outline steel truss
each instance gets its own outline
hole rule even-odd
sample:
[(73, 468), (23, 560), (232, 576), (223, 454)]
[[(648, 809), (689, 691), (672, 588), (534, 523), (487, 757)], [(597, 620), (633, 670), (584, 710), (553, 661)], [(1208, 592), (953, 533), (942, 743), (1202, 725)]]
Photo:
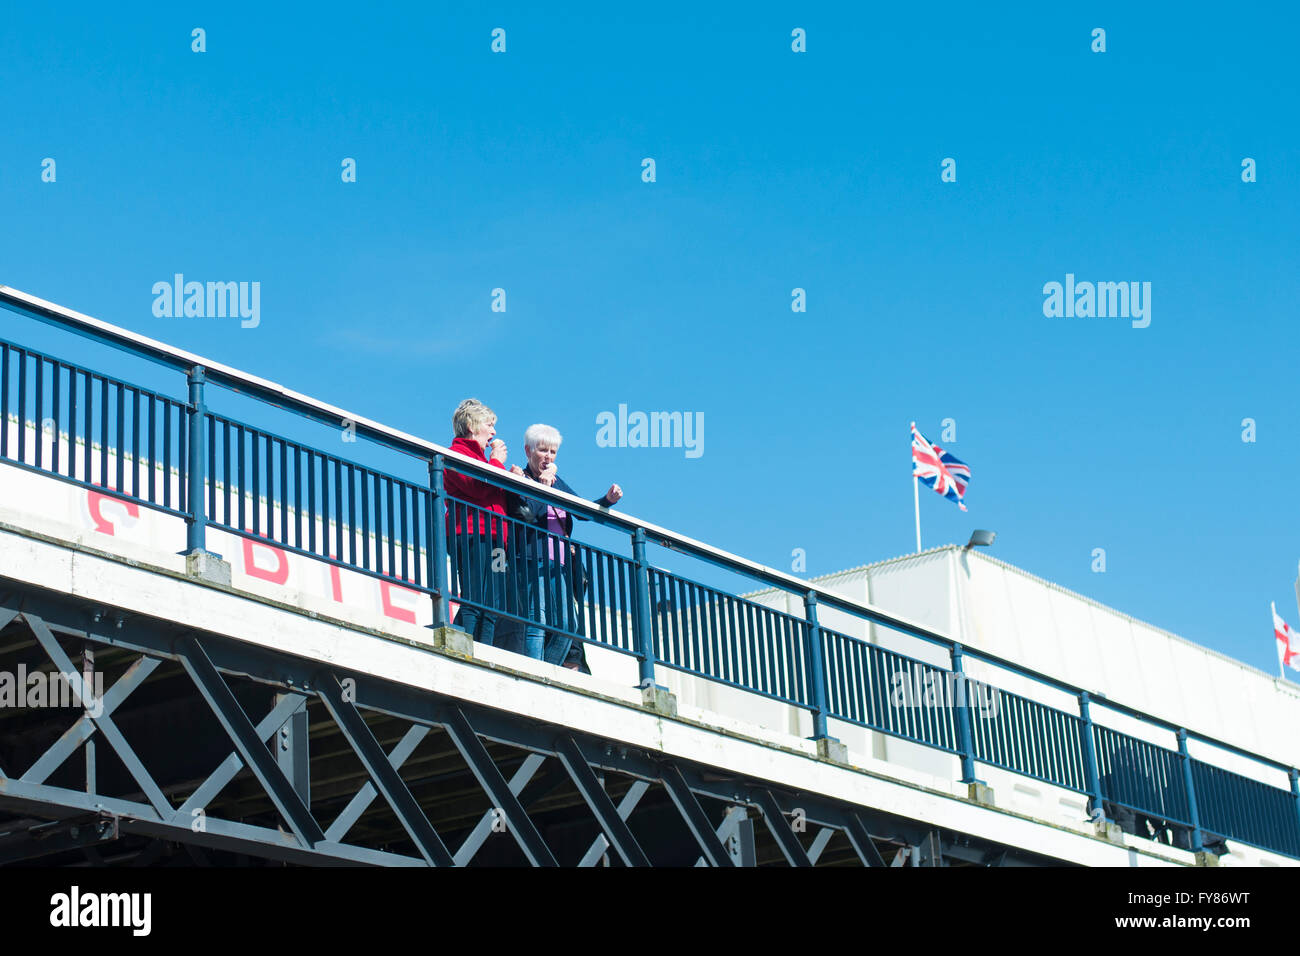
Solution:
[[(112, 845), (127, 835), (152, 839), (131, 862), (154, 862), (171, 843), (183, 848), (188, 862), (207, 866), (211, 850), (295, 865), (468, 866), (496, 832), (508, 832), (525, 860), (534, 866), (556, 866), (558, 858), (536, 822), (538, 806), (559, 788), (568, 788), (587, 833), (583, 853), (567, 853), (571, 864), (645, 866), (664, 856), (654, 837), (629, 822), (654, 789), (699, 866), (755, 865), (761, 835), (770, 861), (805, 867), (828, 862), (866, 865), (942, 865), (953, 860), (982, 865), (1053, 862), (1030, 852), (932, 830), (924, 824), (603, 738), (599, 734), (540, 724), (514, 714), (148, 618), (132, 616), (55, 592), (0, 585), (0, 645), (39, 649), (57, 672), (78, 676), (84, 701), (96, 661), (116, 657), (116, 680), (103, 691), (102, 706), (87, 709), (22, 767), (0, 733), (0, 812), (12, 817), (0, 825), (0, 863), (78, 852), (91, 864), (107, 862)], [(207, 767), (160, 782), (114, 718), (169, 663), (174, 673), (169, 688), (184, 683), (220, 727), (219, 739), (198, 749), (163, 731), (171, 750), (152, 753), (154, 763)], [(471, 825), (438, 831), (402, 768), (433, 733), (446, 734), (490, 806)], [(325, 731), (339, 738), (364, 771), (327, 824), (314, 813), (311, 745)], [(217, 796), (240, 775), (255, 780), (267, 811), (238, 818), (212, 813)], [(385, 847), (347, 841), (349, 834), (380, 797), (400, 826)], [(111, 796), (96, 785), (110, 751), (131, 779), (126, 792)], [(371, 727), (392, 717), (410, 725), (386, 750)], [(69, 761), (80, 751), (85, 756), (84, 786), (69, 785)], [(488, 747), (523, 755), (508, 778)], [(250, 714), (250, 693), (231, 689), (255, 687), (269, 704)], [(39, 719), (66, 721), (77, 711), (47, 711)], [(329, 719), (309, 728), (308, 708)], [(841, 852), (832, 862), (825, 851), (837, 841)], [(453, 831), (461, 836), (454, 849), (446, 841)], [(58, 729), (45, 726), (45, 740)]]

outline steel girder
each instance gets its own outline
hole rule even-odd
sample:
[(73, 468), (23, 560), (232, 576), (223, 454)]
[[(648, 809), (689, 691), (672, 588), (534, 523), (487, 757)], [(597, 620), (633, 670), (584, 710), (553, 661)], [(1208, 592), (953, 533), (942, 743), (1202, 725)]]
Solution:
[[(344, 673), (311, 661), (141, 616), (129, 618), (73, 597), (25, 587), (0, 592), (0, 629), (19, 617), (59, 671), (77, 673), (56, 635), (140, 654), (105, 694), (98, 714), (85, 713), (24, 771), (0, 766), (0, 807), (55, 819), (105, 813), (118, 819), (120, 830), (195, 847), (226, 850), (278, 861), (316, 865), (466, 865), (501, 821), (532, 865), (555, 865), (556, 860), (525, 807), (566, 780), (578, 793), (600, 830), (578, 865), (596, 865), (612, 848), (626, 866), (648, 866), (651, 857), (626, 823), (650, 787), (662, 786), (707, 863), (720, 867), (735, 864), (723, 831), (748, 815), (761, 816), (786, 862), (799, 866), (814, 865), (836, 833), (842, 833), (864, 866), (885, 866), (874, 839), (914, 846), (924, 844), (929, 829), (922, 824), (650, 751), (641, 751), (591, 733), (540, 724), (510, 713), (363, 674)], [(154, 673), (162, 660), (179, 664), (225, 733), (228, 753), (177, 806), (156, 782), (113, 720), (113, 712)], [(446, 732), (492, 805), (452, 855), (398, 771), (434, 727)], [(305, 704), (319, 701), (365, 771), (366, 781), (326, 829), (311, 813), (301, 754), (273, 755), (266, 743), (298, 716), (296, 739), (305, 737)], [(48, 778), (73, 752), (97, 736), (113, 751), (139, 787), (139, 797), (123, 798), (49, 785)], [(214, 798), (246, 766), (289, 829), (213, 817), (205, 812)], [(348, 832), (378, 796), (382, 796), (416, 848), (418, 857), (344, 842)], [(253, 680), (279, 692), (270, 711), (254, 723), (222, 675)], [(386, 754), (361, 711), (407, 720), (413, 725)], [(527, 752), (508, 782), (484, 746), (487, 739)], [(596, 774), (617, 773), (633, 781), (616, 806)], [(752, 811), (726, 815), (719, 829), (708, 815), (700, 798)], [(806, 848), (790, 818), (817, 828)], [(117, 621), (115, 629), (96, 626), (108, 618)]]
[(48, 856), (72, 849), (88, 849), (98, 844), (109, 843), (118, 838), (118, 818), (108, 813), (91, 814), (29, 825), (0, 835), (0, 865)]

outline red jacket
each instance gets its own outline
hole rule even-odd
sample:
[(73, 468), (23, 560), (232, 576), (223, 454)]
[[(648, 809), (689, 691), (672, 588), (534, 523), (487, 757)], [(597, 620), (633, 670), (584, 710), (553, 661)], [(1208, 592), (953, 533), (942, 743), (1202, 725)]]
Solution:
[[(505, 517), (506, 513), (506, 492), (485, 482), (453, 471), (449, 467), (444, 473), (444, 486), (447, 493), (456, 498)], [(450, 533), (489, 534), (500, 537), (503, 543), (508, 539), (507, 522), (486, 518), (479, 513), (449, 502), (447, 520)], [(497, 460), (485, 458), (480, 446), (469, 438), (457, 437), (450, 446), (452, 450), (489, 465), (505, 470), (505, 466)]]

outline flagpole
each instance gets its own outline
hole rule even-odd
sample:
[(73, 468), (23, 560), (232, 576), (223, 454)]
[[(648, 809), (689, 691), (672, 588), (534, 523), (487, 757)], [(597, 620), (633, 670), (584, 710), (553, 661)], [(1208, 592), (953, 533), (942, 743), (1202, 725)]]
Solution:
[(1297, 601), (1297, 607), (1300, 612), (1300, 570), (1298, 570), (1298, 575), (1295, 584), (1295, 590)]
[(919, 514), (919, 481), (914, 473), (913, 479), (914, 489), (914, 504), (915, 518), (916, 540), (916, 548), (918, 555), (921, 551), (921, 534)]
[[(1280, 678), (1284, 681), (1286, 680), (1284, 659), (1286, 654), (1279, 650), (1278, 654)], [(1271, 602), (1270, 605), (1275, 621), (1276, 621), (1276, 613), (1275, 602)], [(1275, 635), (1274, 649), (1277, 650), (1277, 642)], [(1276, 627), (1275, 622), (1273, 627)], [(1289, 640), (1287, 646), (1289, 647)]]

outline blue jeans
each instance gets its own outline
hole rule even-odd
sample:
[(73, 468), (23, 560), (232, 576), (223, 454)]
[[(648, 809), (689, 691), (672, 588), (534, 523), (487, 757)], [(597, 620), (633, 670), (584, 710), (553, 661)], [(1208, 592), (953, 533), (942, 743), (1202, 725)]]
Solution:
[(566, 635), (553, 632), (548, 634), (545, 626), (570, 630), (576, 629), (578, 619), (573, 607), (568, 566), (545, 557), (532, 560), (527, 582), (528, 616), (530, 622), (524, 630), (524, 652), (527, 656), (557, 665), (563, 664), (573, 640)]

